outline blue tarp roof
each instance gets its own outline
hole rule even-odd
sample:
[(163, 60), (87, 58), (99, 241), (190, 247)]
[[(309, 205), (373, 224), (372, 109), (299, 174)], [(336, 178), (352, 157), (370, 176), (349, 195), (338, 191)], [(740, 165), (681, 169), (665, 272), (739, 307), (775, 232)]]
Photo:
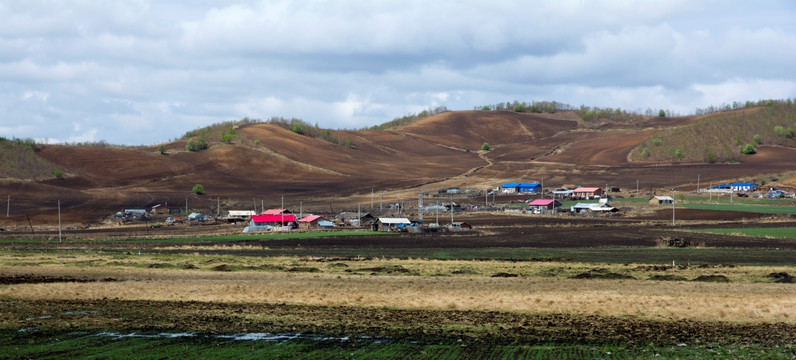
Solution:
[(535, 187), (542, 186), (538, 183), (506, 183), (501, 186), (501, 187), (506, 188), (525, 187)]

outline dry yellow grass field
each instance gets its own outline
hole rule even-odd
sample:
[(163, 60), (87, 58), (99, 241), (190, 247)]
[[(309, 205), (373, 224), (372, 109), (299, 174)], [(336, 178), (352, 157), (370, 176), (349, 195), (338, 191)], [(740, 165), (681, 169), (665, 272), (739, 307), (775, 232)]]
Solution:
[[(0, 297), (24, 299), (101, 299), (303, 304), (428, 309), (489, 310), (515, 312), (614, 315), (629, 315), (658, 320), (713, 320), (743, 323), (796, 323), (796, 287), (790, 284), (765, 283), (753, 279), (771, 272), (794, 271), (789, 267), (742, 267), (714, 269), (685, 269), (675, 274), (689, 278), (699, 274), (722, 274), (732, 280), (728, 283), (710, 283), (679, 281), (569, 279), (569, 274), (586, 271), (595, 265), (572, 263), (520, 263), (493, 261), (376, 260), (348, 262), (317, 262), (294, 258), (248, 258), (236, 260), (247, 265), (268, 264), (275, 266), (315, 266), (318, 273), (271, 271), (209, 271), (209, 264), (193, 270), (141, 267), (164, 259), (132, 256), (122, 258), (103, 255), (69, 256), (7, 256), (0, 256), (0, 273), (5, 276), (30, 275), (100, 280), (110, 278), (116, 281), (67, 282), (0, 285)], [(407, 269), (411, 274), (389, 275), (357, 270), (376, 267)], [(193, 263), (226, 264), (234, 263), (236, 259), (196, 257)], [(513, 278), (489, 277), (498, 271), (522, 274)], [(639, 266), (610, 266), (610, 271), (627, 272)], [(189, 256), (171, 260), (181, 264), (193, 257)], [(466, 275), (450, 275), (453, 271), (467, 269)]]

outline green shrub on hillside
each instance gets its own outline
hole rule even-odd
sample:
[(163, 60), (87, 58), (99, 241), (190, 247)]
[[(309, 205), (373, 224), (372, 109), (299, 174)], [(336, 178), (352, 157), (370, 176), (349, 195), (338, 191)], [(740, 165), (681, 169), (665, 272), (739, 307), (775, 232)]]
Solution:
[(63, 179), (63, 174), (61, 170), (57, 169), (56, 168), (53, 172), (53, 176), (57, 179)]
[[(636, 161), (656, 161), (725, 162), (739, 161), (747, 144), (756, 149), (761, 146), (771, 145), (796, 146), (793, 139), (793, 125), (796, 118), (796, 107), (791, 100), (773, 100), (744, 104), (738, 103), (734, 106), (739, 110), (711, 108), (703, 111), (708, 115), (701, 115), (685, 125), (660, 130), (655, 132), (647, 139), (638, 144), (629, 154), (630, 159)], [(680, 149), (682, 158), (675, 157), (675, 149)]]
[(752, 154), (756, 153), (756, 150), (753, 143), (748, 143), (741, 148), (741, 152), (744, 154)]
[(489, 151), (490, 150), (490, 146), (488, 142), (484, 142), (481, 147), (481, 150), (485, 151)]
[(204, 194), (204, 189), (202, 185), (200, 184), (195, 184), (192, 188), (193, 193), (200, 195)]
[(205, 139), (200, 137), (197, 141), (197, 139), (189, 139), (186, 145), (186, 149), (189, 151), (195, 152), (207, 149), (209, 146), (205, 140)]
[(166, 153), (166, 147), (163, 145), (159, 145), (158, 148), (158, 150), (161, 155), (165, 155)]

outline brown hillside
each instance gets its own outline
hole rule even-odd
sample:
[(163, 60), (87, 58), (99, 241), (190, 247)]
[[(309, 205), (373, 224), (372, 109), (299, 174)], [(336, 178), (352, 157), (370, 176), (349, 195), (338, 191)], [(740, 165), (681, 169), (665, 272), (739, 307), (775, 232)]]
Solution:
[[(732, 164), (678, 163), (631, 163), (627, 154), (654, 131), (690, 123), (691, 118), (665, 119), (649, 118), (642, 124), (614, 124), (601, 130), (579, 128), (576, 121), (505, 111), (463, 111), (438, 114), (389, 131), (335, 131), (340, 139), (351, 138), (351, 147), (297, 134), (278, 126), (264, 123), (245, 125), (238, 129), (239, 138), (231, 144), (211, 142), (209, 150), (186, 152), (184, 140), (166, 145), (168, 155), (161, 155), (154, 147), (112, 148), (65, 146), (45, 146), (35, 155), (63, 171), (65, 179), (38, 181), (22, 179), (0, 180), (0, 196), (8, 194), (12, 197), (10, 217), (0, 217), (0, 224), (54, 224), (59, 199), (67, 222), (92, 222), (124, 208), (142, 208), (162, 203), (181, 208), (188, 199), (190, 209), (205, 211), (221, 202), (222, 209), (250, 209), (255, 203), (274, 208), (285, 195), (288, 207), (296, 207), (301, 200), (306, 208), (328, 210), (332, 206), (349, 206), (370, 201), (371, 192), (385, 191), (385, 201), (415, 197), (418, 190), (432, 192), (450, 186), (492, 188), (506, 181), (544, 181), (547, 187), (569, 184), (634, 187), (637, 179), (642, 188), (688, 186), (700, 175), (703, 182), (750, 178), (760, 174), (780, 174), (796, 169), (796, 149), (782, 146), (762, 146), (756, 154)], [(206, 192), (203, 196), (191, 193), (193, 184), (202, 184)], [(486, 152), (478, 151), (487, 141), (493, 150)]]

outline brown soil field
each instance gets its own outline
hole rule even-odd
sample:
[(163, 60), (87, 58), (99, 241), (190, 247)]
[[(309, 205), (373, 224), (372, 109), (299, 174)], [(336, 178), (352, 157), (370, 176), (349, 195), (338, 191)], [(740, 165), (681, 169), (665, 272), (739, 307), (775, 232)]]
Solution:
[[(160, 155), (155, 147), (93, 147), (45, 145), (34, 154), (64, 172), (64, 178), (59, 180), (0, 179), (0, 195), (10, 196), (9, 217), (0, 217), (0, 225), (52, 225), (59, 199), (65, 223), (96, 223), (103, 217), (125, 208), (144, 208), (163, 203), (182, 208), (188, 199), (190, 211), (204, 211), (220, 202), (222, 209), (246, 209), (263, 199), (267, 207), (277, 207), (281, 196), (286, 196), (294, 209), (300, 201), (316, 211), (330, 208), (330, 203), (350, 208), (369, 201), (372, 190), (380, 197), (383, 190), (388, 200), (416, 198), (418, 191), (432, 192), (452, 186), (487, 190), (509, 181), (544, 181), (548, 188), (568, 184), (635, 188), (637, 180), (642, 189), (668, 189), (694, 185), (698, 174), (703, 183), (745, 179), (756, 175), (789, 173), (796, 169), (796, 149), (784, 147), (761, 147), (754, 156), (745, 157), (738, 164), (631, 163), (627, 159), (627, 153), (655, 129), (688, 124), (693, 118), (661, 119), (650, 118), (641, 123), (583, 127), (570, 116), (550, 116), (502, 111), (459, 111), (439, 114), (387, 131), (338, 131), (337, 135), (351, 138), (354, 146), (348, 147), (301, 135), (271, 124), (250, 124), (238, 128), (240, 140), (230, 145), (210, 140), (210, 149), (197, 152), (185, 151), (185, 139), (166, 144), (167, 155)], [(194, 195), (190, 188), (197, 183), (204, 185), (205, 195)], [(493, 150), (487, 152), (479, 151), (483, 142), (488, 142)]]

